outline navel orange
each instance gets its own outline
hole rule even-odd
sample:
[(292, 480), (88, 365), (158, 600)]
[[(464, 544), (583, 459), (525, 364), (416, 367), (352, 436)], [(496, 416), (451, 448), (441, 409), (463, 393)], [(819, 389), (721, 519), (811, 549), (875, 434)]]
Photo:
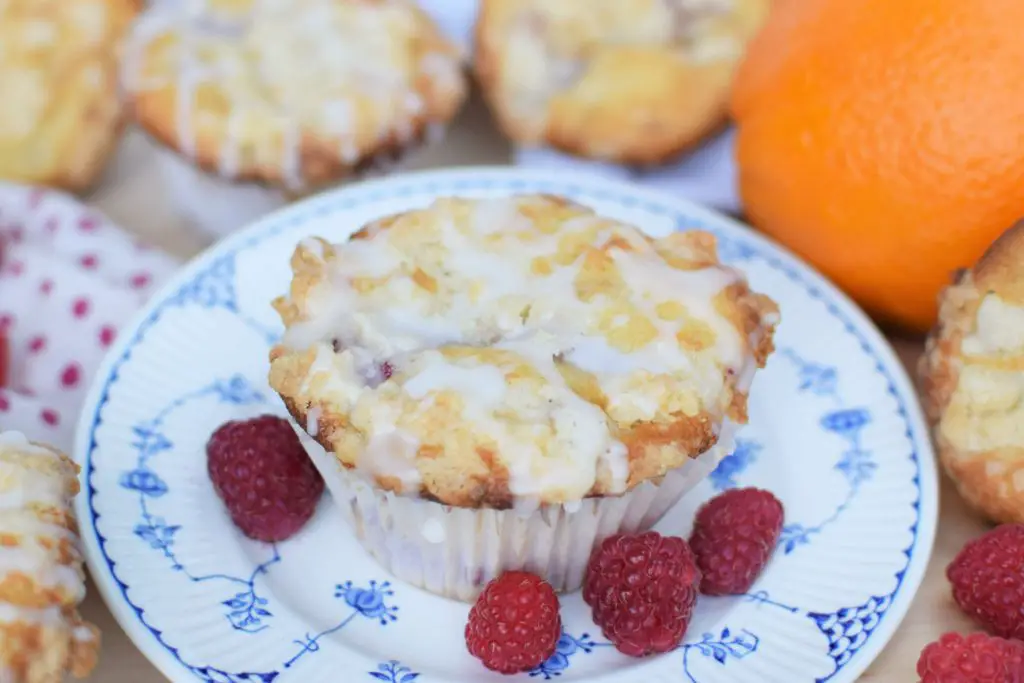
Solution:
[(732, 110), (738, 129), (737, 156), (740, 192), (750, 222), (812, 262), (880, 320), (915, 330), (927, 329), (937, 316), (937, 294), (955, 269), (972, 264), (1001, 232), (1024, 216), (1024, 5), (1021, 0), (805, 0), (777, 3), (771, 19), (750, 45), (733, 87)]

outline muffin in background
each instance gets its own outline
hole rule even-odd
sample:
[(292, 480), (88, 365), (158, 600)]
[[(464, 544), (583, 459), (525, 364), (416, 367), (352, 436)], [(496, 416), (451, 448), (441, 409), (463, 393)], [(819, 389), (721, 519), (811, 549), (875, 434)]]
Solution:
[(925, 412), (932, 422), (940, 461), (964, 499), (994, 522), (1024, 524), (1024, 221), (1005, 232), (972, 268), (961, 270), (941, 295), (939, 319), (928, 338), (919, 368)]
[(714, 236), (703, 232), (674, 233), (654, 241), (632, 226), (601, 217), (588, 208), (557, 197), (528, 195), (490, 199), (441, 198), (428, 207), (373, 221), (342, 245), (310, 238), (299, 245), (292, 259), (293, 278), (288, 295), (273, 302), (286, 327), (285, 339), (271, 351), (270, 382), (300, 426), (327, 451), (310, 451), (338, 506), (365, 547), (395, 576), (435, 593), (471, 601), (490, 579), (513, 568), (536, 572), (561, 592), (579, 588), (591, 548), (612, 533), (649, 528), (732, 449), (732, 430), (747, 420), (746, 400), (754, 373), (770, 354), (779, 311), (769, 298), (752, 292), (741, 274), (718, 261)]
[(124, 32), (138, 9), (136, 0), (6, 0), (0, 6), (0, 180), (49, 186), (80, 193), (95, 185), (117, 145), (123, 122), (123, 110), (118, 98), (118, 53)]
[(700, 142), (725, 122), (728, 96), (733, 74), (747, 44), (769, 14), (770, 0), (483, 0), (475, 34), (474, 70), (492, 110), (505, 135), (525, 146), (545, 144), (582, 157), (633, 164), (655, 164), (671, 160)]
[(418, 144), (439, 138), (464, 101), (467, 87), (460, 54), (413, 1), (367, 2), (359, 0), (210, 0), (206, 2), (154, 3), (134, 26), (121, 79), (129, 108), (142, 128), (165, 147), (161, 159), (175, 204), (204, 232), (218, 237), (289, 201), (362, 172), (388, 166)]

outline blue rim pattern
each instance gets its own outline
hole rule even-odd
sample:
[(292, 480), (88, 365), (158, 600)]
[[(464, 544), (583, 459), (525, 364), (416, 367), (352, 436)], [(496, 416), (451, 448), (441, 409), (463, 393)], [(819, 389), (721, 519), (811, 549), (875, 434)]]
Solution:
[[(98, 529), (93, 453), (97, 447), (96, 431), (102, 421), (100, 415), (122, 366), (167, 308), (188, 300), (198, 301), (202, 293), (196, 283), (205, 276), (233, 268), (235, 256), (265, 240), (320, 216), (375, 202), (411, 195), (489, 191), (519, 192), (536, 191), (568, 196), (583, 201), (615, 202), (626, 208), (638, 208), (657, 216), (669, 216), (677, 229), (705, 229), (722, 236), (722, 229), (687, 214), (684, 209), (634, 191), (597, 184), (517, 179), (508, 177), (467, 176), (456, 180), (437, 179), (410, 177), (405, 183), (393, 183), (380, 190), (372, 182), (355, 191), (343, 191), (292, 207), (265, 220), (256, 227), (225, 242), (214, 258), (200, 259), (188, 268), (188, 280), (156, 295), (129, 339), (119, 344), (105, 365), (106, 375), (96, 394), (95, 410), (87, 422), (80, 424), (79, 439), (88, 438), (84, 454), (85, 489), (88, 517), (82, 522), (90, 528), (102, 553), (106, 571), (119, 588), (120, 596), (161, 647), (184, 667), (202, 680), (244, 683), (273, 681), (278, 674), (234, 673), (193, 666), (183, 660), (176, 649), (164, 640), (161, 632), (146, 621), (144, 609), (130, 600), (129, 586), (117, 576), (116, 562), (107, 551), (107, 542)], [(846, 333), (853, 335), (884, 378), (911, 447), (909, 457), (914, 467), (913, 481), (917, 494), (913, 504), (915, 519), (910, 529), (913, 539), (904, 552), (906, 563), (896, 574), (896, 584), (891, 594), (872, 597), (868, 602), (827, 614), (807, 613), (828, 637), (835, 670), (819, 680), (828, 681), (847, 668), (889, 613), (889, 608), (899, 594), (920, 542), (921, 464), (916, 434), (904, 400), (891, 373), (859, 325), (835, 302), (836, 296), (811, 280), (807, 274), (771, 249), (761, 249), (758, 238), (739, 229), (731, 232), (720, 244), (723, 260), (736, 262), (757, 258), (802, 287), (809, 296), (825, 305), (828, 314), (840, 321)], [(409, 683), (418, 675), (394, 661), (380, 665), (379, 672), (369, 672), (374, 678)], [(247, 318), (245, 322), (268, 338), (273, 334)], [(228, 291), (229, 305), (238, 313), (233, 291)], [(589, 651), (570, 637), (580, 651)], [(929, 547), (931, 539), (923, 539)]]

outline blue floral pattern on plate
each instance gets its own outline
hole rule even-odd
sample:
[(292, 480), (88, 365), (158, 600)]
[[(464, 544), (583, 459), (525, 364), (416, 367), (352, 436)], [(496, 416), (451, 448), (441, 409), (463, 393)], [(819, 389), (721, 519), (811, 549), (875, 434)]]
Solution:
[[(78, 454), (86, 469), (86, 493), (79, 502), (92, 569), (124, 627), (172, 679), (243, 683), (298, 680), (326, 672), (388, 683), (475, 681), (483, 671), (459, 646), (464, 608), (388, 581), (325, 510), (301, 537), (274, 547), (237, 538), (203, 479), (202, 443), (223, 420), (282, 410), (260, 375), (278, 328), (265, 302), (285, 287), (287, 252), (305, 234), (328, 231), (343, 216), (348, 228), (439, 194), (545, 191), (593, 202), (598, 209), (659, 230), (705, 228), (717, 233), (722, 258), (742, 266), (781, 302), (784, 320), (790, 307), (814, 307), (822, 318), (782, 325), (778, 351), (755, 388), (767, 382), (771, 397), (751, 400), (752, 425), (740, 432), (734, 452), (720, 462), (696, 498), (735, 486), (764, 485), (779, 493), (787, 507), (787, 520), (774, 562), (750, 595), (701, 600), (686, 640), (676, 652), (644, 664), (646, 681), (709, 683), (723, 667), (795, 680), (853, 680), (895, 627), (926, 563), (936, 511), (934, 469), (907, 383), (875, 334), (813, 274), (759, 239), (702, 210), (618, 187), (508, 171), (415, 176), (346, 190), (298, 206), (219, 246), (155, 299), (137, 329), (126, 335), (102, 371), (82, 431)], [(776, 581), (810, 562), (819, 576), (834, 558), (814, 548), (840, 533), (848, 540), (876, 532), (864, 518), (864, 505), (891, 507), (895, 530), (882, 573), (866, 577), (828, 604), (793, 589), (800, 581)], [(564, 632), (554, 655), (523, 678), (579, 680), (614, 669), (625, 683), (635, 680), (632, 664), (597, 636), (577, 595), (563, 601)], [(821, 642), (812, 666), (779, 673), (787, 634)], [(215, 648), (189, 635), (192, 617), (211, 635), (223, 623), (222, 645)], [(788, 489), (786, 476), (812, 478), (827, 495), (808, 495), (806, 485)], [(872, 487), (880, 479), (902, 482), (896, 495)], [(685, 504), (661, 525), (685, 524)], [(159, 597), (168, 590), (181, 597), (176, 610)], [(153, 368), (162, 369), (164, 381), (152, 386)], [(814, 342), (809, 330), (819, 328), (825, 342)]]

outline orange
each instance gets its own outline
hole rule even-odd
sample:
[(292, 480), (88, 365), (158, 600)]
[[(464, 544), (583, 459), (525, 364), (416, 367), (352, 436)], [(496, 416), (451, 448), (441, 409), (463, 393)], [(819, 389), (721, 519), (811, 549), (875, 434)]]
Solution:
[(956, 268), (972, 265), (995, 238), (1024, 214), (1024, 0), (804, 0), (777, 2), (772, 17), (751, 44), (737, 75), (730, 105), (738, 127), (737, 154), (740, 193), (750, 222), (817, 266), (880, 321), (920, 331), (937, 319), (937, 294)]

